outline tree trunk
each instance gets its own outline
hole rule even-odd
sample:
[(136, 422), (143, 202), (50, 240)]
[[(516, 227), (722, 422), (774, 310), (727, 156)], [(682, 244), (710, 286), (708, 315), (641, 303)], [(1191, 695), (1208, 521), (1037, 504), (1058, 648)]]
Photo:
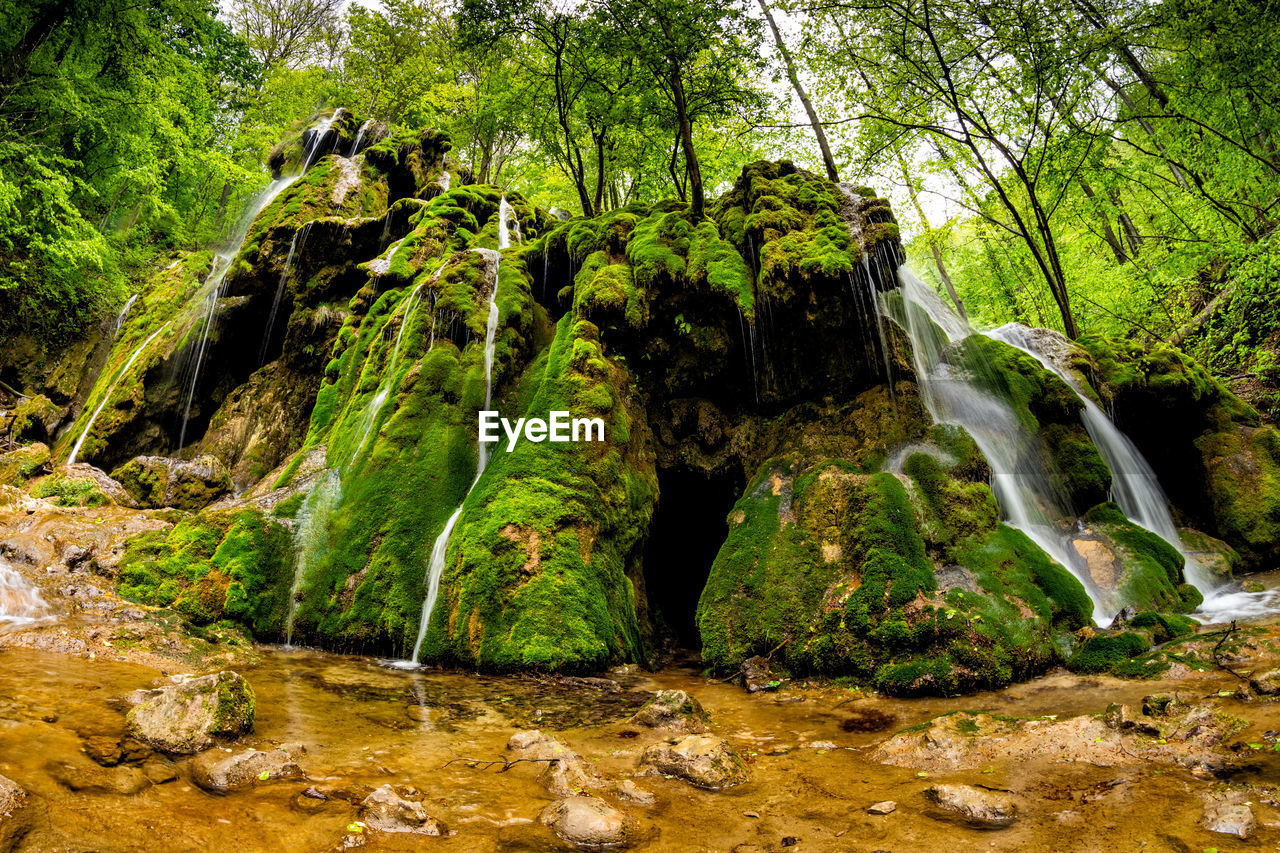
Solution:
[(785, 66), (787, 75), (791, 84), (802, 104), (815, 133), (828, 177), (834, 182), (839, 182), (839, 174), (820, 119), (807, 93), (799, 79), (793, 58), (784, 41), (774, 19), (766, 0), (758, 0)]
[(895, 149), (900, 168), (907, 186), (911, 202), (923, 226), (925, 240), (929, 247), (940, 276), (946, 290), (962, 319), (968, 322), (967, 312), (944, 263), (940, 249), (926, 214), (918, 198), (918, 194), (910, 175), (906, 161), (899, 150)]
[(681, 145), (685, 156), (689, 194), (691, 198), (691, 212), (695, 220), (700, 220), (704, 217), (705, 201), (702, 177), (692, 136), (692, 122), (689, 115), (681, 73), (677, 62), (671, 60), (669, 78), (678, 118)]
[(1103, 238), (1113, 252), (1118, 264), (1123, 265), (1129, 261), (1123, 245), (1115, 233), (1106, 214), (1097, 204), (1097, 197), (1089, 182), (1079, 175), (1078, 181), (1085, 195), (1093, 205), (1103, 230)]

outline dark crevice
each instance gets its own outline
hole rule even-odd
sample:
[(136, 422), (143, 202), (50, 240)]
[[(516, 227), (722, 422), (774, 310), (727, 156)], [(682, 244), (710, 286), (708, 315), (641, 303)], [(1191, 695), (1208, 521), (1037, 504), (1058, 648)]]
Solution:
[(708, 477), (699, 472), (670, 469), (658, 472), (660, 497), (651, 526), (644, 557), (646, 591), (656, 628), (682, 648), (699, 649), (701, 644), (696, 622), (696, 607), (716, 556), (728, 533), (727, 516), (746, 485), (732, 476)]

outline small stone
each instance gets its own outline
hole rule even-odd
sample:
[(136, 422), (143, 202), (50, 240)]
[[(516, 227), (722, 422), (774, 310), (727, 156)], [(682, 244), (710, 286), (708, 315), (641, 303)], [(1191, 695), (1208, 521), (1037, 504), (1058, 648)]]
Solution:
[(943, 819), (959, 820), (977, 828), (996, 829), (1007, 827), (1015, 821), (1017, 809), (1012, 797), (1004, 793), (962, 784), (938, 784), (925, 789), (925, 797), (938, 808), (933, 816)]
[(540, 819), (561, 838), (570, 843), (587, 846), (623, 846), (631, 841), (635, 833), (634, 823), (625, 813), (594, 797), (571, 797), (558, 800), (544, 809)]
[(96, 763), (104, 767), (112, 767), (118, 765), (122, 759), (122, 754), (118, 738), (103, 736), (93, 736), (85, 739), (83, 749), (84, 753)]
[(838, 749), (838, 745), (830, 741), (814, 741), (804, 744), (805, 747), (811, 749), (828, 751)]
[(421, 803), (404, 799), (388, 784), (376, 789), (363, 800), (360, 811), (360, 819), (370, 830), (387, 833), (413, 833), (432, 836), (448, 835), (448, 829), (443, 822), (429, 815)]
[(1232, 835), (1244, 839), (1250, 838), (1256, 827), (1256, 821), (1250, 807), (1246, 804), (1211, 801), (1206, 804), (1201, 824), (1211, 832)]
[(664, 728), (687, 733), (702, 733), (707, 731), (708, 715), (698, 701), (684, 690), (660, 690), (633, 715), (631, 723), (651, 728)]
[(142, 772), (152, 784), (159, 785), (175, 780), (178, 774), (175, 765), (167, 760), (161, 759), (148, 762), (142, 765)]
[(51, 762), (46, 768), (52, 778), (73, 792), (114, 794), (124, 796), (136, 795), (151, 785), (150, 781), (140, 770), (130, 767), (103, 768), (96, 765), (83, 766), (65, 762)]
[(743, 684), (748, 693), (755, 693), (764, 691), (777, 690), (778, 682), (771, 673), (768, 659), (761, 656), (755, 656), (745, 660), (742, 665)]
[(285, 748), (266, 750), (249, 749), (230, 753), (219, 750), (213, 750), (203, 753), (190, 763), (191, 780), (200, 788), (215, 793), (224, 793), (261, 782), (302, 777), (302, 770)]
[(28, 796), (25, 790), (14, 781), (0, 774), (0, 851), (16, 850), (23, 837), (30, 831), (32, 823), (31, 809), (27, 808)]
[(1280, 669), (1273, 669), (1253, 676), (1250, 681), (1250, 685), (1254, 692), (1261, 695), (1280, 695)]
[(408, 717), (418, 723), (431, 723), (436, 715), (434, 709), (418, 705), (409, 705), (406, 712)]
[(629, 778), (616, 783), (613, 789), (616, 795), (624, 801), (640, 805), (652, 805), (657, 801), (654, 794), (638, 785)]
[(866, 810), (869, 814), (876, 815), (889, 815), (897, 809), (897, 803), (893, 801), (882, 801), (869, 806)]
[(723, 739), (709, 735), (690, 735), (674, 744), (657, 743), (644, 751), (639, 762), (644, 773), (676, 776), (698, 787), (710, 790), (717, 790), (745, 783), (750, 777), (745, 763)]

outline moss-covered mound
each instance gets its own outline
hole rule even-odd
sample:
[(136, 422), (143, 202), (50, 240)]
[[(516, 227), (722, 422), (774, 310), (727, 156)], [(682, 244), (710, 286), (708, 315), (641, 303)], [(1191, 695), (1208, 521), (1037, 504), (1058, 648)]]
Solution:
[(1191, 525), (1223, 540), (1240, 553), (1247, 571), (1270, 567), (1280, 558), (1280, 432), (1261, 424), (1258, 413), (1226, 389), (1204, 367), (1173, 347), (1159, 343), (1147, 348), (1128, 342), (1089, 336), (1082, 341), (1096, 363), (1095, 377), (1099, 392), (1112, 404), (1116, 423), (1134, 440), (1157, 472), (1173, 503)]
[(169, 607), (198, 626), (229, 620), (248, 626), (259, 639), (274, 640), (285, 616), (292, 573), (290, 534), (282, 524), (258, 511), (245, 509), (232, 512), (210, 512), (184, 519), (168, 530), (147, 532), (131, 540), (119, 565), (118, 591), (127, 598), (149, 605)]

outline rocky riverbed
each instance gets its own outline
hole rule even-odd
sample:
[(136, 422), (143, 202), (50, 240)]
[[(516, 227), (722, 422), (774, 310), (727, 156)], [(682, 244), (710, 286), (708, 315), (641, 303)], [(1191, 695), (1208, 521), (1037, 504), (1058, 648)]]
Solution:
[[(1269, 671), (1280, 665), (1280, 632), (1270, 625), (1205, 629), (1195, 642), (1211, 665), (1173, 667), (1162, 681), (1123, 680), (1056, 672), (1008, 689), (953, 699), (894, 699), (831, 683), (754, 680), (755, 693), (678, 661), (652, 674), (629, 665), (590, 677), (503, 677), (427, 669), (405, 672), (376, 659), (248, 644), (231, 636), (195, 636), (162, 612), (131, 613), (87, 572), (58, 563), (43, 586), (61, 617), (0, 635), (0, 798), (0, 850), (249, 850), (538, 850), (607, 849), (739, 851), (808, 850), (1251, 850), (1279, 843), (1280, 706)], [(121, 631), (153, 626), (126, 643)]]

